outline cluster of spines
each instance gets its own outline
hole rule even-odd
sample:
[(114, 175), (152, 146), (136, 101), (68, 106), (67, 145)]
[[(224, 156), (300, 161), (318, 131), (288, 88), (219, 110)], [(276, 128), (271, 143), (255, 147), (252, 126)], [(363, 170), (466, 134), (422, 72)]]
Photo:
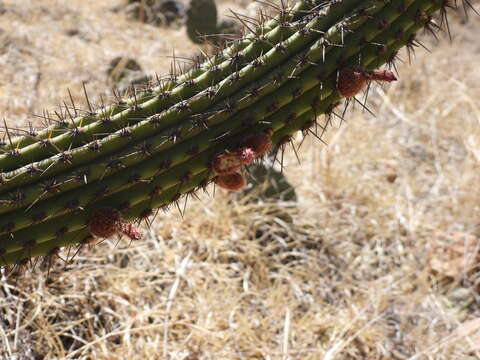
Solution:
[[(148, 108), (151, 112), (142, 117), (126, 117), (126, 123), (133, 126), (122, 126), (117, 132), (79, 147), (84, 153), (97, 152), (93, 163), (82, 167), (74, 164), (74, 172), (50, 176), (44, 168), (39, 178), (35, 178), (36, 168), (31, 168), (24, 187), (0, 188), (0, 192), (8, 192), (8, 198), (1, 199), (0, 210), (5, 213), (0, 220), (0, 258), (6, 263), (18, 262), (35, 255), (47, 254), (61, 246), (85, 243), (91, 234), (88, 227), (96, 208), (112, 208), (122, 213), (125, 220), (145, 219), (158, 209), (177, 203), (182, 196), (187, 197), (213, 180), (220, 186), (219, 173), (212, 165), (213, 159), (227, 152), (238, 155), (247, 134), (267, 133), (275, 148), (282, 150), (290, 143), (292, 134), (300, 130), (306, 134), (317, 128), (316, 116), (323, 113), (333, 113), (333, 108), (340, 100), (337, 78), (347, 66), (361, 65), (365, 72), (393, 59), (401, 46), (412, 44), (414, 31), (431, 23), (429, 15), (446, 4), (433, 1), (407, 1), (331, 2), (318, 12), (306, 13), (304, 18), (296, 19), (292, 27), (282, 23), (281, 28), (293, 31), (288, 39), (281, 38), (270, 50), (270, 58), (263, 54), (253, 61), (253, 65), (242, 64), (242, 57), (234, 53), (227, 62), (238, 66), (218, 84), (207, 87), (192, 97), (207, 106), (194, 109), (190, 100), (177, 101), (172, 113), (182, 115), (167, 127), (161, 109)], [(212, 102), (213, 98), (226, 87), (236, 83), (251, 75), (244, 68), (261, 68), (270, 65), (256, 78), (250, 78), (237, 96), (226, 90), (222, 101)], [(303, 39), (313, 33), (317, 34), (317, 40), (298, 47), (292, 56), (280, 56), (295, 46), (288, 40), (293, 36)], [(341, 9), (339, 4), (351, 7), (350, 11), (343, 10), (332, 24), (327, 23), (324, 31), (315, 27), (327, 15)], [(119, 145), (120, 153), (108, 149), (110, 138), (128, 140)], [(72, 161), (68, 151), (62, 151), (57, 159), (67, 164)], [(162, 92), (146, 102), (172, 97)], [(139, 102), (128, 108), (135, 114), (144, 103)], [(268, 72), (277, 63), (270, 59), (277, 57), (281, 69)], [(138, 137), (133, 136), (140, 123), (145, 129)], [(181, 86), (187, 88), (196, 85), (184, 81)], [(264, 42), (259, 37), (252, 38), (252, 43)], [(39, 234), (34, 240), (28, 237), (35, 232)], [(103, 119), (106, 124), (112, 119)], [(75, 129), (84, 129), (77, 124)], [(64, 221), (66, 226), (58, 227)]]

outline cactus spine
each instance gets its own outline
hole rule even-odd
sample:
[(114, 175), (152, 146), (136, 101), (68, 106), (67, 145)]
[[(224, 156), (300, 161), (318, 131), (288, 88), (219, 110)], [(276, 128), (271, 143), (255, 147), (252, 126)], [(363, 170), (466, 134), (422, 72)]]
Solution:
[(84, 116), (74, 113), (71, 118), (35, 133), (8, 139), (0, 149), (0, 264), (23, 263), (32, 256), (53, 254), (62, 246), (87, 243), (91, 237), (89, 226), (100, 209), (112, 209), (120, 214), (123, 222), (146, 218), (159, 208), (166, 208), (181, 198), (207, 185), (220, 174), (211, 164), (219, 154), (236, 153), (253, 134), (267, 134), (269, 144), (278, 149), (283, 147), (297, 131), (312, 132), (319, 114), (331, 114), (342, 97), (337, 87), (337, 78), (343, 69), (359, 65), (366, 72), (393, 61), (400, 47), (413, 45), (415, 32), (425, 27), (432, 27), (431, 15), (451, 4), (447, 0), (336, 0), (336, 1), (300, 2), (290, 11), (285, 11), (187, 73), (162, 81), (155, 87), (133, 97), (96, 111), (92, 109)]

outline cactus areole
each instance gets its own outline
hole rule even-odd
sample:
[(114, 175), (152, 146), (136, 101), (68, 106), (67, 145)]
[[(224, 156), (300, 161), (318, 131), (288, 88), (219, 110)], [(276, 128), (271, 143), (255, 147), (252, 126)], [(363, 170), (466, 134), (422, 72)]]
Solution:
[(391, 71), (381, 69), (383, 64), (394, 64), (399, 48), (415, 46), (415, 33), (422, 29), (436, 30), (432, 17), (438, 11), (443, 17), (448, 7), (456, 6), (455, 2), (444, 0), (304, 0), (282, 10), (275, 18), (261, 22), (253, 30), (183, 74), (161, 81), (142, 92), (99, 109), (91, 108), (85, 115), (78, 114), (73, 105), (61, 112), (72, 115), (45, 128), (29, 131), (28, 135), (16, 136), (13, 130), (6, 130), (0, 149), (0, 265), (25, 264), (33, 256), (52, 256), (63, 246), (81, 246), (89, 239), (123, 233), (134, 239), (141, 237), (131, 221), (141, 221), (211, 183), (229, 190), (237, 190), (244, 186), (243, 168), (254, 161), (261, 161), (265, 152), (285, 149), (295, 133), (313, 134), (326, 128), (317, 122), (322, 114), (329, 117), (344, 98), (354, 97), (369, 81), (392, 81), (397, 78)]

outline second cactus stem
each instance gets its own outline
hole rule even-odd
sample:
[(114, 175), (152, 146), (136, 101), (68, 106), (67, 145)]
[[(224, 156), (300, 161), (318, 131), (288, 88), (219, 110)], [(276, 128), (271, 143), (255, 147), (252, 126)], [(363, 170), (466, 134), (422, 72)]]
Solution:
[(189, 72), (159, 82), (158, 86), (101, 109), (89, 109), (89, 113), (81, 116), (69, 108), (64, 112), (71, 116), (45, 129), (14, 137), (8, 133), (4, 144), (0, 148), (0, 265), (28, 263), (32, 257), (41, 255), (53, 257), (62, 246), (90, 244), (92, 237), (107, 237), (120, 231), (135, 240), (141, 237), (131, 221), (146, 219), (160, 208), (164, 209), (214, 182), (217, 186), (236, 191), (245, 184), (241, 169), (254, 160), (261, 160), (265, 152), (283, 149), (298, 130), (308, 135), (320, 127), (316, 120), (320, 113), (330, 117), (342, 98), (354, 97), (369, 81), (393, 81), (397, 79), (391, 71), (378, 69), (381, 65), (394, 62), (400, 48), (414, 45), (416, 32), (422, 28), (436, 29), (431, 15), (452, 5), (448, 0), (319, 0), (298, 2), (292, 9), (285, 9), (272, 20), (258, 25), (255, 31), (236, 41)]

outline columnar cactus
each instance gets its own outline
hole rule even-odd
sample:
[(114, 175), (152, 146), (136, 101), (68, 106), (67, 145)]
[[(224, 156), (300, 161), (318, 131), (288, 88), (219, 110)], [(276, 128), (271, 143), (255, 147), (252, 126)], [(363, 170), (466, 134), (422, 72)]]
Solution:
[[(146, 219), (157, 209), (165, 208), (214, 181), (217, 185), (234, 190), (242, 186), (241, 167), (258, 158), (272, 146), (273, 150), (283, 148), (297, 131), (314, 133), (317, 115), (324, 114), (330, 116), (343, 97), (352, 97), (368, 80), (395, 80), (392, 72), (374, 70), (386, 63), (392, 63), (401, 47), (414, 45), (416, 32), (422, 28), (435, 29), (432, 14), (453, 5), (449, 0), (302, 0), (291, 9), (285, 9), (276, 17), (259, 25), (254, 31), (183, 74), (159, 80), (158, 85), (101, 109), (89, 108), (86, 114), (79, 114), (74, 106), (64, 109), (65, 117), (47, 128), (16, 137), (7, 130), (0, 149), (0, 265), (28, 262), (31, 257), (40, 255), (53, 256), (61, 246), (90, 243), (93, 235), (123, 232), (134, 238), (140, 238), (130, 221)], [(97, 231), (99, 224), (110, 224), (112, 228)]]

